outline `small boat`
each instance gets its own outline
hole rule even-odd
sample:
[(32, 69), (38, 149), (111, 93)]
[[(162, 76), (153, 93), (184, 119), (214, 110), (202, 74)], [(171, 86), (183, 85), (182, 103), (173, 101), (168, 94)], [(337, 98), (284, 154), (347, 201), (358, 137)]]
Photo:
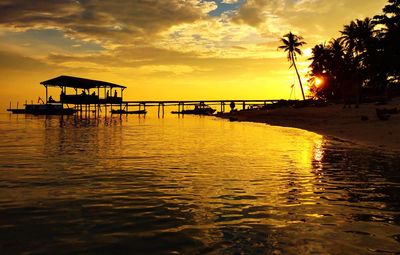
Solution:
[(75, 113), (77, 111), (73, 108), (63, 108), (63, 104), (52, 104), (49, 103), (45, 104), (25, 104), (25, 108), (23, 109), (7, 109), (7, 111), (9, 111), (13, 113), (14, 114), (23, 114), (44, 115), (71, 115)]
[(14, 114), (25, 114), (26, 112), (26, 110), (24, 109), (13, 109), (9, 108), (11, 109), (7, 109), (7, 111), (12, 112)]
[(203, 115), (212, 115), (216, 110), (211, 108), (210, 106), (206, 105), (195, 105), (195, 107), (194, 109), (178, 111), (173, 111), (170, 113), (175, 114), (186, 114)]
[(145, 114), (148, 112), (145, 110), (138, 110), (134, 111), (118, 110), (111, 110), (111, 113), (114, 114)]

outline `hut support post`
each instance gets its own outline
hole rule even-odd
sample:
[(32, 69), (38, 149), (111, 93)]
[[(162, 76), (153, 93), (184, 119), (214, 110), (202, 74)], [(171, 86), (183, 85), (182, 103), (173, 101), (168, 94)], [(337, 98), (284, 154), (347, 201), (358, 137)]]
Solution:
[(47, 105), (48, 102), (48, 87), (49, 86), (45, 85), (46, 93), (46, 100), (45, 101)]

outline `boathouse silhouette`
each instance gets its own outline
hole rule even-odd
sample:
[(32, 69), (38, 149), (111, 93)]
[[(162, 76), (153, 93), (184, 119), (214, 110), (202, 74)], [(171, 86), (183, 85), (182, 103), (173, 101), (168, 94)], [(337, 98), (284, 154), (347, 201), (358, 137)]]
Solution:
[(48, 87), (59, 87), (61, 90), (59, 101), (57, 102), (68, 106), (73, 104), (78, 111), (83, 112), (91, 111), (98, 115), (103, 106), (106, 113), (108, 105), (112, 108), (113, 104), (122, 107), (123, 99), (123, 93), (126, 88), (126, 86), (103, 81), (89, 79), (63, 75), (58, 77), (44, 81), (40, 83), (46, 88), (46, 104), (49, 103), (49, 98)]

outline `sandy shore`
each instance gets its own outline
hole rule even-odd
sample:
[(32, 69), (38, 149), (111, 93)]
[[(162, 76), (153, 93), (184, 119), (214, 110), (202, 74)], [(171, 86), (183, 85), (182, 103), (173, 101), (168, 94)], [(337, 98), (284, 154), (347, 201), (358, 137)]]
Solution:
[(331, 136), (356, 143), (386, 150), (400, 152), (400, 113), (391, 115), (389, 119), (385, 121), (379, 119), (376, 113), (376, 108), (382, 108), (391, 109), (397, 107), (400, 111), (400, 99), (395, 99), (385, 105), (365, 104), (361, 104), (359, 108), (343, 109), (343, 105), (339, 104), (333, 104), (321, 107), (312, 106), (301, 108), (293, 108), (289, 107), (269, 110), (262, 110), (242, 111), (220, 115), (223, 119), (231, 117), (240, 121), (259, 122), (273, 125), (291, 127), (303, 129), (323, 135)]

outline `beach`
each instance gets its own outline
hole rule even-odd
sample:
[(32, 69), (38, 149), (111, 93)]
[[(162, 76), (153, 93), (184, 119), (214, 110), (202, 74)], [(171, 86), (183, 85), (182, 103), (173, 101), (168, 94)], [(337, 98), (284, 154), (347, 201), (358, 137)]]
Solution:
[(344, 109), (342, 104), (330, 104), (323, 106), (311, 106), (299, 108), (289, 107), (283, 107), (275, 109), (259, 110), (250, 110), (240, 111), (218, 115), (223, 118), (231, 118), (232, 120), (264, 123), (271, 125), (298, 128), (362, 145), (389, 151), (400, 151), (400, 114), (390, 114), (389, 120), (380, 120), (377, 115), (376, 109), (400, 109), (400, 99), (396, 98), (383, 105), (379, 105), (375, 103), (370, 103), (360, 104), (359, 108), (352, 107)]

